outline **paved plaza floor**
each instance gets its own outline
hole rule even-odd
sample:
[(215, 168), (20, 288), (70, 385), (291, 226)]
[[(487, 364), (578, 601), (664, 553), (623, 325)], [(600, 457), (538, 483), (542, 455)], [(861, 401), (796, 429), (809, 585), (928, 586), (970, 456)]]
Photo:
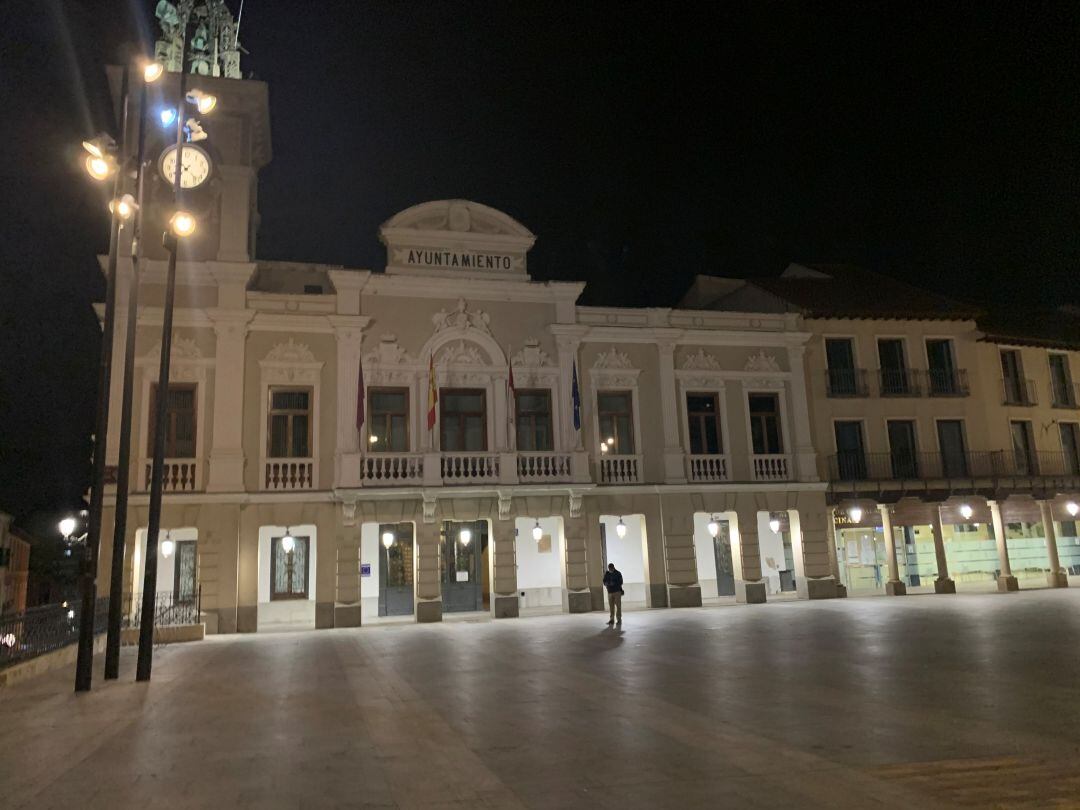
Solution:
[(621, 630), (607, 629), (604, 614), (222, 637), (157, 650), (152, 684), (133, 683), (134, 651), (125, 650), (120, 682), (96, 681), (92, 694), (73, 696), (70, 672), (63, 671), (0, 691), (0, 806), (7, 808), (293, 808), (360, 807), (711, 808), (1078, 807), (1080, 797), (1080, 589), (1003, 594), (871, 598), (629, 613)]

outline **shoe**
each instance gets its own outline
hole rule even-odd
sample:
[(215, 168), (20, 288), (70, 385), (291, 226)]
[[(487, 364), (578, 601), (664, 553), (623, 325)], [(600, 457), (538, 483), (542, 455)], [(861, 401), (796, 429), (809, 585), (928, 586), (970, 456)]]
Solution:
[(617, 625), (621, 626), (622, 622), (622, 621), (620, 618), (617, 622)]
[(615, 624), (614, 620), (610, 620), (607, 623), (608, 626), (612, 626)]

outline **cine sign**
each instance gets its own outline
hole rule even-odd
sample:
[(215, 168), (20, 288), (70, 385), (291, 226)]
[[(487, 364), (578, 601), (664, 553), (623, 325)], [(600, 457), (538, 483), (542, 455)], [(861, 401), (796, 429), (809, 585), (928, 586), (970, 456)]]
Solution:
[(405, 255), (406, 264), (412, 266), (443, 268), (459, 268), (500, 271), (512, 271), (513, 260), (510, 255), (491, 254), (427, 249), (409, 249)]

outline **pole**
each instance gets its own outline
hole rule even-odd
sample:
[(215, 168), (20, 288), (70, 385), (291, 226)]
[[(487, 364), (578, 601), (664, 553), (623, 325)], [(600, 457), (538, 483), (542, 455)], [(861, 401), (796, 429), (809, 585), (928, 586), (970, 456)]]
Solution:
[[(145, 155), (145, 123), (148, 89), (148, 83), (143, 80), (139, 97), (136, 169), (137, 197), (132, 256), (132, 275), (128, 293), (124, 369), (114, 530), (112, 547), (109, 612), (105, 661), (105, 679), (117, 679), (119, 672), (119, 660), (121, 641), (124, 554), (125, 550), (130, 468), (130, 454), (132, 422), (134, 362), (138, 303), (138, 254), (141, 249), (143, 208), (145, 179), (144, 165)], [(126, 135), (128, 123), (125, 116), (123, 127)]]
[[(93, 645), (95, 614), (97, 562), (100, 540), (105, 480), (106, 450), (109, 415), (112, 355), (116, 295), (116, 271), (120, 218), (118, 210), (113, 210), (111, 220), (109, 251), (106, 275), (106, 294), (98, 382), (97, 414), (93, 447), (93, 474), (86, 546), (80, 574), (81, 605), (75, 683), (75, 693), (89, 691), (92, 685)], [(122, 80), (121, 96), (122, 118), (126, 119), (128, 102), (129, 78), (126, 70)], [(121, 187), (123, 172), (118, 170), (114, 181), (113, 200)], [(123, 155), (125, 133), (120, 132), (119, 153)]]
[[(136, 676), (136, 681), (149, 681), (151, 676), (153, 651), (154, 612), (157, 578), (157, 550), (160, 527), (167, 407), (178, 241), (174, 234), (166, 232), (166, 239), (169, 252), (164, 305), (157, 395), (155, 404), (154, 441), (141, 615)], [(190, 17), (184, 21), (181, 66), (176, 114), (176, 158), (173, 182), (173, 196), (178, 210), (181, 199), (181, 182), (186, 82), (188, 63), (186, 45)]]

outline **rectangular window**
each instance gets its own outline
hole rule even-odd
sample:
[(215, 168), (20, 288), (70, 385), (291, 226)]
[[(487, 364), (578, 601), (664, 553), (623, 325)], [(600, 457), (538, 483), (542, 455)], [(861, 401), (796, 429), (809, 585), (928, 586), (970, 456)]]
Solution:
[(867, 476), (866, 459), (863, 441), (863, 426), (861, 421), (834, 421), (834, 430), (837, 452), (838, 468), (841, 480), (864, 480)]
[(1051, 353), (1049, 357), (1049, 363), (1051, 380), (1052, 400), (1054, 406), (1071, 408), (1076, 407), (1076, 399), (1068, 363), (1068, 358), (1066, 354)]
[(947, 396), (959, 394), (959, 381), (955, 366), (952, 339), (926, 339), (926, 345), (928, 364), (929, 384), (930, 394), (936, 396)]
[(1037, 461), (1035, 455), (1031, 421), (1012, 421), (1010, 424), (1016, 472), (1021, 475), (1037, 475)]
[(938, 420), (937, 425), (938, 439), (941, 456), (942, 472), (943, 476), (948, 478), (963, 477), (968, 476), (968, 468), (963, 426), (963, 422), (959, 420)]
[(861, 393), (854, 360), (854, 350), (852, 338), (827, 338), (825, 342), (827, 369), (828, 395), (836, 397), (841, 396), (855, 396)]
[(518, 451), (553, 451), (553, 440), (551, 402), (551, 393), (549, 389), (522, 389), (514, 391), (515, 418), (517, 445)]
[(624, 455), (631, 455), (635, 453), (635, 441), (633, 425), (632, 400), (631, 392), (626, 391), (618, 392), (606, 391), (597, 393), (597, 408), (601, 442), (614, 441), (608, 442), (609, 453)]
[(1012, 405), (1022, 405), (1027, 404), (1026, 389), (1022, 373), (1022, 366), (1019, 351), (1015, 350), (1001, 350), (1000, 356), (1003, 378), (1004, 403)]
[(268, 433), (267, 458), (311, 458), (311, 407), (312, 389), (272, 388), (269, 392)]
[(723, 454), (723, 448), (718, 395), (710, 393), (688, 393), (687, 398), (687, 415), (690, 446), (690, 453), (696, 455), (713, 454)]
[[(174, 384), (169, 384), (166, 406), (165, 433), (165, 456), (169, 458), (194, 458), (196, 454), (196, 386), (192, 384)], [(152, 386), (150, 404), (148, 457), (153, 457), (158, 386), (155, 382)]]
[(308, 595), (309, 569), (309, 538), (292, 536), (291, 550), (286, 548), (283, 537), (275, 537), (271, 539), (271, 600), (307, 599)]
[(880, 366), (881, 386), (881, 393), (885, 396), (904, 396), (912, 393), (912, 387), (909, 372), (907, 367), (904, 340), (896, 338), (883, 338), (878, 340), (878, 350)]
[(754, 455), (783, 454), (783, 443), (780, 423), (779, 402), (778, 394), (753, 393), (748, 395), (748, 406), (750, 418), (752, 444)]
[(1067, 474), (1074, 475), (1080, 474), (1080, 425), (1073, 423), (1059, 423), (1059, 430), (1064, 460), (1064, 470)]
[(197, 560), (196, 553), (196, 540), (182, 540), (175, 543), (175, 552), (173, 594), (176, 602), (189, 602), (195, 599), (196, 595)]
[(368, 393), (369, 403), (369, 425), (370, 437), (375, 441), (369, 441), (368, 449), (377, 452), (409, 452), (409, 391), (405, 388), (371, 388)]
[(916, 444), (915, 423), (910, 420), (887, 420), (887, 428), (890, 450), (890, 462), (893, 479), (913, 479), (919, 477), (918, 472), (919, 468)]
[(445, 452), (482, 452), (487, 450), (486, 392), (481, 389), (441, 389), (439, 393), (441, 440), (441, 450)]

